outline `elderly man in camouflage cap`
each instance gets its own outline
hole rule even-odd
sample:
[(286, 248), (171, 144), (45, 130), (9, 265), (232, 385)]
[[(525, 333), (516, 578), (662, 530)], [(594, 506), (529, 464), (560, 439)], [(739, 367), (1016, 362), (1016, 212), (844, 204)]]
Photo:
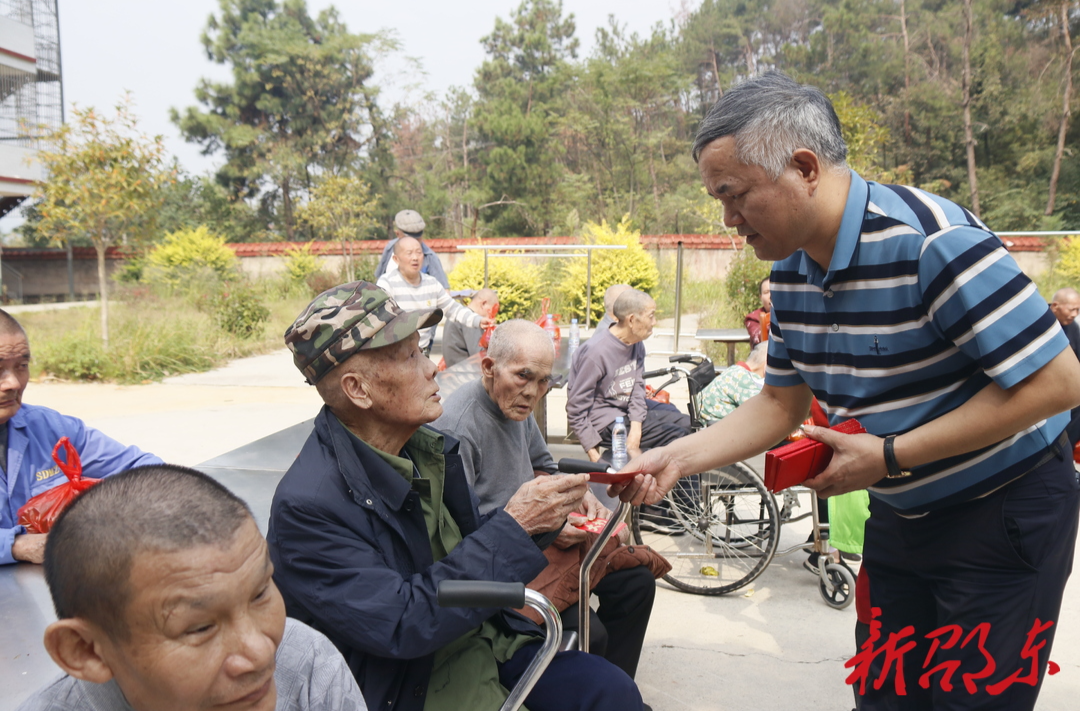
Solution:
[[(403, 312), (386, 292), (368, 282), (355, 282), (321, 293), (286, 332), (286, 341), (296, 365), (325, 401), (310, 437), (279, 485), (272, 504), (268, 541), (277, 581), (289, 615), (325, 633), (343, 653), (371, 708), (424, 711), (498, 708), (539, 648), (539, 629), (512, 610), (441, 609), (435, 600), (438, 583), (445, 579), (531, 581), (547, 564), (541, 548), (555, 539), (568, 514), (579, 505), (587, 489), (587, 476), (544, 477), (524, 484), (503, 509), (482, 517), (466, 480), (457, 441), (425, 426), (442, 413), (433, 363), (420, 352), (417, 329), (439, 322), (439, 309)], [(531, 711), (640, 711), (642, 704), (637, 688), (625, 673), (597, 656), (568, 651), (557, 656), (525, 702)]]

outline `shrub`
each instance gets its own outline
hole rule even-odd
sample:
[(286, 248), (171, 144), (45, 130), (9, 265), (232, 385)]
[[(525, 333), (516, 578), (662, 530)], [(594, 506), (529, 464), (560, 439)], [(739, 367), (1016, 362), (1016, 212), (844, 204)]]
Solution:
[[(589, 222), (583, 227), (582, 240), (585, 244), (606, 245), (626, 245), (626, 250), (595, 250), (592, 255), (591, 278), (592, 289), (590, 306), (593, 324), (602, 318), (604, 313), (603, 298), (606, 289), (615, 284), (624, 283), (651, 294), (659, 284), (659, 272), (654, 259), (640, 243), (640, 231), (631, 230), (629, 216), (625, 216), (613, 231), (605, 220), (598, 224)], [(572, 317), (584, 319), (588, 267), (586, 259), (570, 259), (565, 262), (557, 289), (562, 295), (570, 313), (562, 315), (567, 322)]]
[(325, 270), (318, 270), (308, 276), (305, 281), (311, 293), (312, 297), (343, 283), (341, 275), (335, 274)]
[(264, 326), (270, 315), (269, 309), (264, 305), (255, 290), (243, 282), (236, 282), (224, 286), (222, 291), (214, 296), (210, 305), (215, 322), (226, 332), (242, 338), (251, 338), (261, 334)]
[(1080, 282), (1080, 239), (1073, 238), (1061, 242), (1059, 249), (1059, 258), (1054, 270), (1059, 277), (1064, 277), (1064, 281), (1073, 284)]
[(293, 283), (304, 284), (311, 275), (319, 271), (319, 265), (316, 256), (312, 253), (310, 243), (306, 243), (298, 247), (294, 247), (286, 250), (284, 257), (286, 276)]
[(741, 317), (760, 307), (759, 283), (770, 274), (773, 262), (761, 261), (755, 256), (752, 248), (744, 246), (731, 262), (724, 281), (724, 285), (729, 305), (735, 316)]
[[(499, 293), (500, 305), (497, 321), (501, 322), (514, 318), (529, 318), (540, 302), (542, 290), (542, 269), (535, 265), (523, 263), (520, 258), (500, 258), (496, 256), (488, 256), (488, 286)], [(470, 250), (458, 263), (448, 277), (451, 288), (455, 290), (479, 289), (484, 287), (484, 258), (481, 250)]]
[(109, 375), (107, 371), (108, 360), (102, 347), (100, 336), (94, 337), (84, 331), (69, 332), (56, 340), (43, 342), (40, 346), (35, 342), (34, 353), (35, 366), (59, 378), (72, 380), (93, 381), (106, 379)]
[(147, 268), (146, 273), (147, 278), (162, 279), (174, 284), (184, 281), (187, 275), (194, 271), (209, 269), (222, 278), (230, 276), (236, 270), (237, 260), (235, 255), (225, 244), (224, 238), (211, 234), (204, 225), (195, 229), (180, 230), (166, 235), (162, 243), (149, 252), (146, 257)]

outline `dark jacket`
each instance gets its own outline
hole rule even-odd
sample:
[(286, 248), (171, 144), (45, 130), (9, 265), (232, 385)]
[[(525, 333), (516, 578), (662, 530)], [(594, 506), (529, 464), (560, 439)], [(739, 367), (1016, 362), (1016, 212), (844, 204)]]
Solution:
[(275, 581), (283, 594), (288, 614), (326, 634), (341, 651), (356, 678), (371, 709), (423, 710), (434, 653), (493, 616), (506, 630), (542, 635), (532, 623), (517, 614), (489, 609), (440, 608), (436, 603), (438, 582), (447, 578), (529, 582), (544, 569), (548, 560), (533, 539), (503, 509), (481, 519), (457, 452), (457, 440), (444, 436), (445, 475), (444, 504), (461, 529), (463, 541), (443, 559), (435, 564), (418, 495), (383, 459), (353, 438), (325, 407), (316, 418), (314, 431), (278, 486), (272, 504), (268, 539)]

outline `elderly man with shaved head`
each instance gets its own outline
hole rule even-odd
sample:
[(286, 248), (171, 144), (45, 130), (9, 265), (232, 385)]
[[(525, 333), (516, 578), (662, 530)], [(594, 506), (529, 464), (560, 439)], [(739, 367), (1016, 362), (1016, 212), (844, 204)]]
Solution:
[[(395, 243), (392, 260), (398, 265), (398, 271), (385, 273), (378, 281), (378, 286), (390, 294), (403, 310), (414, 311), (439, 308), (448, 320), (473, 328), (486, 328), (494, 323), (492, 319), (473, 312), (453, 299), (445, 288), (433, 277), (422, 272), (424, 255), (420, 241), (410, 236), (403, 236)], [(429, 353), (433, 344), (436, 327), (432, 326), (421, 331), (420, 347), (425, 354)]]
[[(484, 331), (478, 327), (469, 327), (455, 321), (448, 321), (444, 328), (442, 347), (442, 354), (447, 367), (451, 367), (459, 362), (477, 354), (481, 351), (480, 341)], [(468, 308), (483, 318), (491, 316), (492, 308), (499, 306), (499, 296), (493, 289), (484, 288), (476, 291), (469, 302)]]
[(656, 304), (647, 293), (628, 287), (616, 300), (613, 306), (616, 323), (608, 329), (599, 331), (576, 352), (569, 377), (566, 411), (569, 424), (593, 462), (601, 459), (600, 446), (610, 447), (612, 429), (617, 416), (623, 416), (628, 423), (627, 447), (633, 456), (642, 449), (664, 445), (690, 433), (690, 421), (687, 415), (674, 410), (647, 408), (645, 395), (644, 370), (645, 349), (642, 342), (651, 335), (656, 322)]
[[(556, 473), (555, 463), (531, 413), (548, 390), (555, 354), (551, 338), (536, 324), (522, 320), (511, 320), (495, 328), (487, 354), (481, 361), (481, 378), (456, 390), (445, 401), (443, 414), (433, 426), (458, 438), (466, 476), (479, 498), (481, 514), (505, 507), (518, 488), (537, 477)], [(599, 609), (592, 614), (590, 649), (620, 667), (631, 677), (635, 675), (655, 595), (655, 580), (647, 567), (638, 566), (607, 573), (593, 589), (600, 601)], [(553, 545), (566, 549), (586, 542), (588, 534), (568, 524)], [(607, 518), (612, 514), (590, 493), (586, 493), (580, 512), (590, 519)], [(577, 629), (577, 605), (571, 605), (562, 614), (566, 629)]]
[(74, 501), (55, 523), (46, 546), (45, 575), (58, 619), (45, 630), (44, 646), (62, 673), (19, 707), (19, 711), (192, 711), (211, 708), (250, 711), (364, 711), (367, 706), (343, 658), (327, 638), (296, 620), (287, 620), (282, 599), (271, 578), (273, 569), (264, 540), (246, 504), (206, 474), (174, 465), (160, 464), (136, 468), (107, 478)]
[(613, 325), (618, 322), (613, 313), (614, 303), (625, 291), (632, 288), (630, 285), (621, 283), (612, 285), (605, 290), (604, 299), (604, 306), (605, 312), (603, 317), (597, 324), (596, 328), (597, 332), (609, 329)]
[(1076, 320), (1080, 312), (1080, 293), (1071, 288), (1062, 288), (1055, 293), (1050, 307), (1069, 340), (1070, 345), (1075, 353), (1080, 357), (1080, 325)]
[(42, 563), (48, 534), (31, 532), (19, 523), (19, 510), (31, 499), (66, 482), (66, 478), (51, 456), (61, 437), (67, 437), (80, 455), (84, 477), (103, 478), (136, 466), (160, 463), (160, 459), (133, 446), (125, 446), (85, 424), (82, 420), (62, 414), (52, 409), (23, 403), (23, 396), (30, 379), (31, 350), (28, 337), (20, 324), (6, 312), (0, 309), (0, 566), (17, 562)]

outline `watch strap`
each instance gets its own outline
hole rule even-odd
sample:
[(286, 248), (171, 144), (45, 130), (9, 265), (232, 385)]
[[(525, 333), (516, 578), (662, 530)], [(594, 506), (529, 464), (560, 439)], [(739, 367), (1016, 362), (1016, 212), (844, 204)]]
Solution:
[(884, 457), (887, 470), (886, 478), (903, 478), (911, 475), (911, 471), (906, 471), (901, 469), (896, 459), (894, 451), (894, 441), (897, 435), (892, 434), (885, 437), (883, 446), (884, 450)]

